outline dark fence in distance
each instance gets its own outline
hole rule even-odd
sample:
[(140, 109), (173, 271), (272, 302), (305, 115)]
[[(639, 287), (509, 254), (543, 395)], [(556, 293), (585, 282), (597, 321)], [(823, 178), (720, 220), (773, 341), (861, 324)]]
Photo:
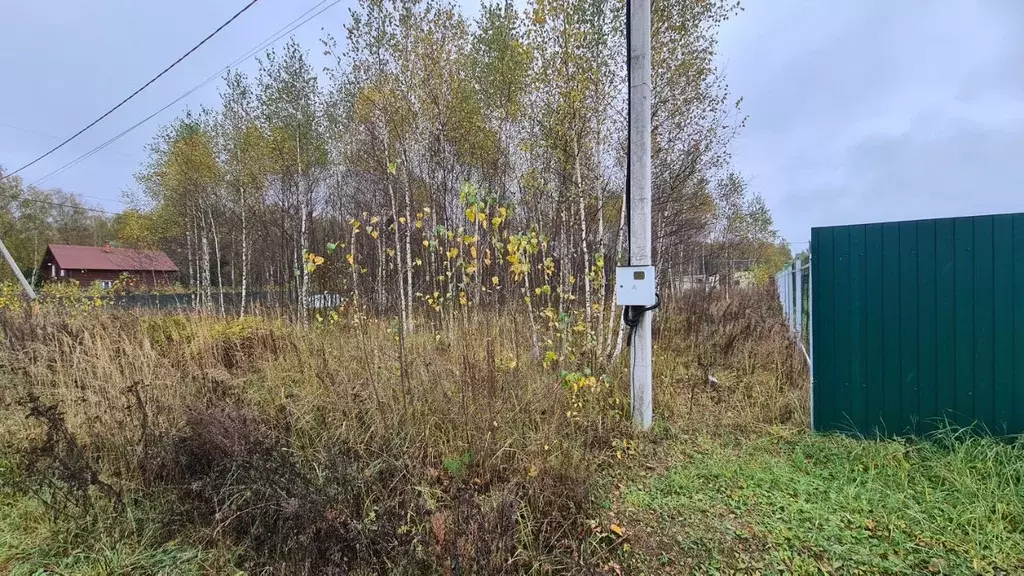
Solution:
[[(185, 312), (193, 309), (194, 295), (189, 293), (133, 293), (103, 298), (107, 305), (128, 310), (156, 310)], [(285, 292), (265, 292), (246, 293), (246, 310), (267, 309), (293, 309), (297, 306), (293, 296)], [(336, 308), (345, 303), (347, 299), (340, 294), (332, 293), (318, 293), (309, 295), (309, 309), (316, 310)], [(240, 311), (241, 296), (239, 292), (212, 293), (213, 309), (220, 311), (222, 297), (225, 314), (236, 314)]]

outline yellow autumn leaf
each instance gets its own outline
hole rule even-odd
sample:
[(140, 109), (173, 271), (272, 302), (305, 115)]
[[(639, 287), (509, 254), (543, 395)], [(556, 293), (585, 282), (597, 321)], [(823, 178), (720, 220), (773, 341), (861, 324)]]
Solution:
[(370, 224), (375, 224), (381, 219), (377, 216), (373, 216), (370, 220)]
[(414, 224), (417, 229), (421, 229), (423, 225), (423, 221), (421, 219), (417, 219)]
[(539, 472), (537, 467), (536, 466), (531, 464), (528, 470), (527, 475), (527, 476), (531, 478), (537, 476), (538, 472)]
[(407, 220), (406, 219), (405, 217), (401, 217), (400, 216), (399, 221), (401, 224), (405, 224)]
[(430, 243), (429, 242), (428, 240), (423, 240), (423, 242), (422, 243), (425, 248), (429, 248)]
[(349, 266), (354, 265), (354, 254), (350, 253), (346, 255), (346, 259), (347, 259)]
[(617, 524), (613, 523), (609, 526), (609, 530), (621, 537), (624, 535), (624, 529)]
[(472, 258), (477, 258), (477, 249), (475, 245), (474, 245), (470, 247), (470, 253)]
[(371, 231), (370, 234), (372, 238), (377, 239), (379, 238), (379, 234), (378, 230), (375, 229)]
[(499, 276), (493, 276), (491, 279), (492, 283), (494, 286), (498, 286), (500, 281), (498, 277)]

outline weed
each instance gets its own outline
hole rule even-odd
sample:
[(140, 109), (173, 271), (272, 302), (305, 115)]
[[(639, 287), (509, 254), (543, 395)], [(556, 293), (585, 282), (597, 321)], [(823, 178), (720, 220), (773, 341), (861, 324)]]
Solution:
[(36, 394), (30, 393), (24, 402), (27, 418), (41, 425), (44, 430), (44, 438), (40, 441), (31, 443), (24, 451), (24, 461), (22, 467), (22, 481), (25, 487), (36, 495), (56, 517), (75, 509), (82, 511), (88, 510), (91, 504), (90, 489), (97, 490), (119, 507), (122, 503), (121, 494), (105, 481), (101, 480), (97, 471), (89, 462), (83, 449), (67, 427), (63, 414), (57, 405), (42, 403)]

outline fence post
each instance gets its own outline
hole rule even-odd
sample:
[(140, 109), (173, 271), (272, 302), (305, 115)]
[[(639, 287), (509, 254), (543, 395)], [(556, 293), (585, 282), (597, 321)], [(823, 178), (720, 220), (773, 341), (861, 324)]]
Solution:
[(814, 311), (813, 298), (813, 260), (809, 249), (807, 266), (808, 272), (808, 313), (809, 319), (808, 323), (809, 361), (809, 392), (810, 414), (810, 427), (812, 432), (815, 431), (814, 408), (814, 345), (813, 315)]
[(793, 263), (794, 292), (795, 296), (795, 311), (793, 324), (794, 324), (796, 336), (802, 343), (802, 336), (803, 328), (802, 324), (803, 312), (802, 285), (802, 260), (798, 258)]

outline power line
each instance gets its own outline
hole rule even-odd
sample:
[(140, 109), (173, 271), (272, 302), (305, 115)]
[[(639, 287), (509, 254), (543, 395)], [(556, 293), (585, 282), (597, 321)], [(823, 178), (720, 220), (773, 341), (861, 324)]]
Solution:
[[(48, 133), (0, 122), (0, 128), (5, 128), (31, 134), (52, 140), (60, 140), (60, 137)], [(115, 153), (125, 157), (132, 158), (129, 154), (119, 150), (111, 150)], [(84, 147), (95, 146), (92, 144), (83, 144)]]
[(13, 196), (9, 197), (10, 200), (31, 202), (49, 205), (57, 207), (62, 207), (100, 213), (113, 216), (119, 216), (124, 214), (120, 212), (115, 212), (84, 206), (51, 201), (47, 200), (26, 197), (22, 195), (23, 196)]
[(250, 0), (250, 2), (197, 44), (150, 80), (108, 111), (50, 150), (14, 171), (0, 178), (2, 181), (33, 165), (64, 146), (111, 114), (144, 90), (185, 59), (254, 5), (259, 0)]
[(220, 78), (223, 73), (254, 56), (260, 51), (273, 44), (340, 2), (340, 0), (333, 0), (325, 7), (311, 16), (302, 20), (306, 16), (330, 0), (321, 0), (320, 2), (269, 36), (262, 42), (219, 70), (202, 82), (150, 115), (86, 153), (54, 170), (42, 177), (34, 181), (31, 185), (36, 185), (73, 167), (97, 153), (116, 141), (147, 122), (216, 79)]

